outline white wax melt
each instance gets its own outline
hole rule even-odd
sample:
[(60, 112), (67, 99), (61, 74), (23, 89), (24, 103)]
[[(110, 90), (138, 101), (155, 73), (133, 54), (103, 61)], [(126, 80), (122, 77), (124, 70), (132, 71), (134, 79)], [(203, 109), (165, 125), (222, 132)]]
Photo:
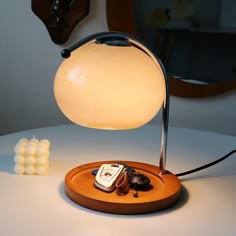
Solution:
[(43, 175), (47, 174), (48, 170), (48, 167), (44, 166), (40, 166), (35, 168), (37, 169), (35, 170), (37, 175)]
[(33, 156), (26, 156), (25, 159), (25, 165), (34, 165), (36, 162), (36, 158)]
[(25, 157), (21, 155), (18, 154), (14, 156), (14, 162), (17, 164), (22, 164), (20, 165), (24, 164), (25, 160)]
[(29, 143), (29, 144), (38, 145), (39, 144), (39, 140), (35, 138), (34, 138), (30, 140)]
[(48, 161), (49, 162), (47, 158), (42, 157), (38, 157), (37, 159), (36, 157), (36, 164), (37, 166), (48, 165)]
[(27, 145), (28, 144), (17, 144), (14, 149), (14, 151), (16, 154), (23, 155), (25, 153), (25, 149)]
[(31, 175), (35, 173), (35, 167), (32, 165), (27, 165), (25, 168), (25, 173)]
[(37, 155), (40, 156), (48, 154), (49, 150), (47, 146), (43, 145), (39, 145), (36, 151)]
[(32, 155), (30, 156), (35, 155), (37, 148), (37, 144), (28, 144), (25, 150), (26, 155)]
[(49, 149), (50, 145), (50, 141), (46, 139), (44, 139), (40, 141), (38, 139), (34, 138), (30, 140), (22, 138), (17, 143), (14, 149), (15, 154), (14, 159), (15, 166), (14, 167), (14, 172), (18, 174), (25, 174), (23, 173), (30, 175), (35, 174), (42, 175), (47, 173), (49, 165), (49, 156), (50, 154)]
[(46, 139), (42, 139), (44, 140), (41, 140), (39, 144), (43, 144), (47, 146), (49, 149), (50, 145), (50, 141)]
[(15, 165), (14, 168), (14, 172), (17, 174), (23, 174), (25, 169), (23, 165)]

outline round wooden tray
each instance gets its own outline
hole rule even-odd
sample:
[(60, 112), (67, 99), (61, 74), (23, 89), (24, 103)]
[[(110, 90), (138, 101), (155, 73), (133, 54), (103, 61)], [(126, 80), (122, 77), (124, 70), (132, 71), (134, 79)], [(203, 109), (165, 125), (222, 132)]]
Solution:
[[(127, 161), (104, 161), (102, 162), (94, 162), (79, 166), (69, 171), (65, 177), (65, 192), (69, 198), (78, 204), (84, 207), (101, 212), (116, 214), (141, 214), (155, 212), (169, 207), (177, 201), (180, 191), (180, 181), (175, 175), (167, 171), (164, 175), (157, 175), (159, 172), (159, 167), (144, 163)], [(105, 192), (97, 188), (94, 184), (95, 177), (92, 173), (92, 170), (97, 169), (103, 164), (110, 163), (114, 164), (118, 162), (125, 164), (133, 168), (138, 172), (146, 175), (151, 181), (151, 186), (149, 190), (145, 191), (138, 191), (138, 197), (133, 197), (133, 190), (131, 189), (128, 194), (121, 196), (117, 195), (116, 191), (110, 192)]]

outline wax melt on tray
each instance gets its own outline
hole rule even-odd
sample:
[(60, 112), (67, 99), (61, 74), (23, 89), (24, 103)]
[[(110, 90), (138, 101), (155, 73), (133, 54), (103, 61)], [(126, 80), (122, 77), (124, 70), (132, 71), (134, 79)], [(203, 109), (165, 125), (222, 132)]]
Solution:
[(46, 139), (44, 139), (40, 141), (38, 139), (34, 138), (30, 140), (23, 138), (22, 137), (17, 143), (14, 148), (15, 155), (14, 157), (14, 161), (15, 165), (14, 168), (14, 172), (17, 174), (26, 174), (31, 175), (35, 174), (39, 175), (43, 175), (47, 174), (49, 165), (49, 158), (50, 154), (49, 150), (50, 146), (50, 141)]

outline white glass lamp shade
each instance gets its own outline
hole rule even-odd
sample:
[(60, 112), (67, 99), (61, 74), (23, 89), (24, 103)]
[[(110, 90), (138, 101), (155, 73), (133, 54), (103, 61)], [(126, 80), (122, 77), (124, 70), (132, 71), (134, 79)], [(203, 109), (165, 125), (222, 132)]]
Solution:
[(81, 46), (72, 52), (70, 57), (64, 60), (58, 70), (55, 78), (54, 87), (54, 92), (57, 103), (63, 113), (73, 122), (80, 125), (92, 128), (118, 130), (136, 128), (141, 126), (150, 121), (157, 113), (165, 101), (166, 94), (165, 79), (161, 67), (155, 59), (150, 55), (134, 45), (126, 46), (119, 46), (102, 44), (92, 41)]

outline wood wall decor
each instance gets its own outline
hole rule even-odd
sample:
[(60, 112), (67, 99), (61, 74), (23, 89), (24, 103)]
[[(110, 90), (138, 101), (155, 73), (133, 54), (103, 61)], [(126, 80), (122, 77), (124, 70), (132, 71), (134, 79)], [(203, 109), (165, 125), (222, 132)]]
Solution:
[(72, 31), (77, 24), (88, 15), (90, 6), (90, 0), (32, 0), (31, 3), (32, 10), (36, 16), (40, 18), (46, 27), (53, 42), (57, 44), (61, 44), (65, 43), (68, 39)]

